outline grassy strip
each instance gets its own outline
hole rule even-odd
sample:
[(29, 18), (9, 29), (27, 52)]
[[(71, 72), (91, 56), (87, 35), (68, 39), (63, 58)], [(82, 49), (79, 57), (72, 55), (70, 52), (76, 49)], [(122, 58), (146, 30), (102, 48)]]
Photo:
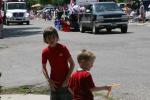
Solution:
[(30, 93), (35, 94), (49, 94), (49, 88), (47, 87), (36, 87), (28, 85), (23, 86), (11, 88), (2, 88), (1, 90), (1, 94), (26, 94)]
[(99, 100), (114, 100), (113, 96), (111, 94), (107, 99), (106, 94), (108, 93), (104, 92), (95, 92), (94, 95), (95, 96), (102, 98)]
[[(33, 94), (48, 94), (49, 95), (50, 94), (49, 89), (48, 87), (37, 87), (30, 85), (24, 85), (24, 86), (9, 88), (3, 88), (2, 86), (0, 93), (3, 94), (30, 94), (28, 93)], [(104, 92), (96, 92), (95, 91), (94, 96), (102, 98), (102, 100), (105, 100), (106, 98), (106, 94), (108, 93)], [(114, 96), (110, 96), (107, 100), (114, 100), (113, 97)]]

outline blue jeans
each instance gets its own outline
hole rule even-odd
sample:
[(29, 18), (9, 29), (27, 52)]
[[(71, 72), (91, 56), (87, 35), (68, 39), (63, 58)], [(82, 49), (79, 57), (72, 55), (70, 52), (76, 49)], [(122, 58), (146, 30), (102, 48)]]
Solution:
[(56, 91), (51, 91), (51, 98), (50, 96), (51, 99), (49, 100), (72, 100), (72, 95), (68, 89), (67, 87), (63, 87), (56, 89)]

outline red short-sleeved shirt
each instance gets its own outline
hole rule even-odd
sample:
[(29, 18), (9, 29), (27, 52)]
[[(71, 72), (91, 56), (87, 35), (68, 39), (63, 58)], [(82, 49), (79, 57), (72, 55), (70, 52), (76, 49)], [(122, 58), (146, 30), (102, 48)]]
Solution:
[(73, 95), (73, 100), (93, 100), (93, 95), (90, 89), (94, 88), (95, 86), (95, 85), (92, 78), (91, 74), (89, 72), (85, 71), (81, 70), (83, 71), (78, 71), (74, 72), (69, 80), (69, 82), (68, 86), (70, 87), (74, 94)]
[(49, 46), (44, 49), (43, 48), (42, 57), (42, 64), (46, 64), (47, 63), (47, 59), (48, 60), (51, 67), (50, 78), (54, 81), (55, 81), (57, 86), (60, 87), (65, 80), (69, 70), (68, 64), (68, 60), (71, 56), (70, 53), (66, 47), (67, 46), (65, 46), (61, 44), (57, 43), (58, 44), (54, 47), (51, 47)]

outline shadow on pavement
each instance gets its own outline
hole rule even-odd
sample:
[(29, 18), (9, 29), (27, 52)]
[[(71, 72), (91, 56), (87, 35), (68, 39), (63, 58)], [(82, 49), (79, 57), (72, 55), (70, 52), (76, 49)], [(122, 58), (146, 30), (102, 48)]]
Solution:
[(11, 37), (19, 37), (33, 35), (37, 34), (41, 34), (42, 31), (40, 29), (42, 28), (38, 27), (23, 27), (25, 28), (21, 27), (20, 28), (14, 27), (16, 28), (4, 28), (3, 32), (3, 36), (4, 38)]
[[(109, 32), (105, 31), (100, 31), (94, 35), (107, 35), (120, 34), (132, 34), (133, 32), (122, 33), (119, 31), (113, 31)], [(92, 34), (92, 32), (88, 31), (89, 32), (85, 32), (85, 33)]]
[(108, 31), (101, 31), (95, 35), (104, 35), (117, 34), (130, 34), (134, 32), (132, 32), (122, 33), (118, 31), (106, 32)]

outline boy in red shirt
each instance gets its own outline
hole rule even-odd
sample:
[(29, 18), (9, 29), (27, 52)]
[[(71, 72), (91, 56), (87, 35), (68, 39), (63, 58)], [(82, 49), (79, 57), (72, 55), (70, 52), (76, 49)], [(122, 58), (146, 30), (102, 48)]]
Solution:
[[(59, 36), (55, 28), (51, 27), (49, 27), (44, 30), (43, 35), (44, 42), (48, 44), (48, 46), (47, 47), (43, 49), (42, 56), (42, 66), (43, 72), (49, 84), (51, 91), (51, 100), (70, 100), (72, 99), (72, 95), (71, 94), (68, 90), (67, 85), (68, 80), (74, 68), (74, 62), (69, 51), (68, 51), (67, 47), (62, 44), (58, 43), (59, 37)], [(50, 75), (48, 73), (46, 64), (48, 60), (51, 68)]]
[(95, 91), (106, 90), (110, 91), (111, 90), (111, 86), (106, 86), (96, 87), (94, 83), (91, 75), (88, 71), (93, 67), (94, 59), (95, 61), (95, 56), (91, 51), (83, 50), (82, 49), (81, 53), (78, 54), (77, 59), (81, 69), (76, 71), (77, 72), (74, 72), (69, 80), (68, 86), (69, 86), (72, 92), (73, 96), (73, 100), (94, 100), (94, 98), (92, 92)]

